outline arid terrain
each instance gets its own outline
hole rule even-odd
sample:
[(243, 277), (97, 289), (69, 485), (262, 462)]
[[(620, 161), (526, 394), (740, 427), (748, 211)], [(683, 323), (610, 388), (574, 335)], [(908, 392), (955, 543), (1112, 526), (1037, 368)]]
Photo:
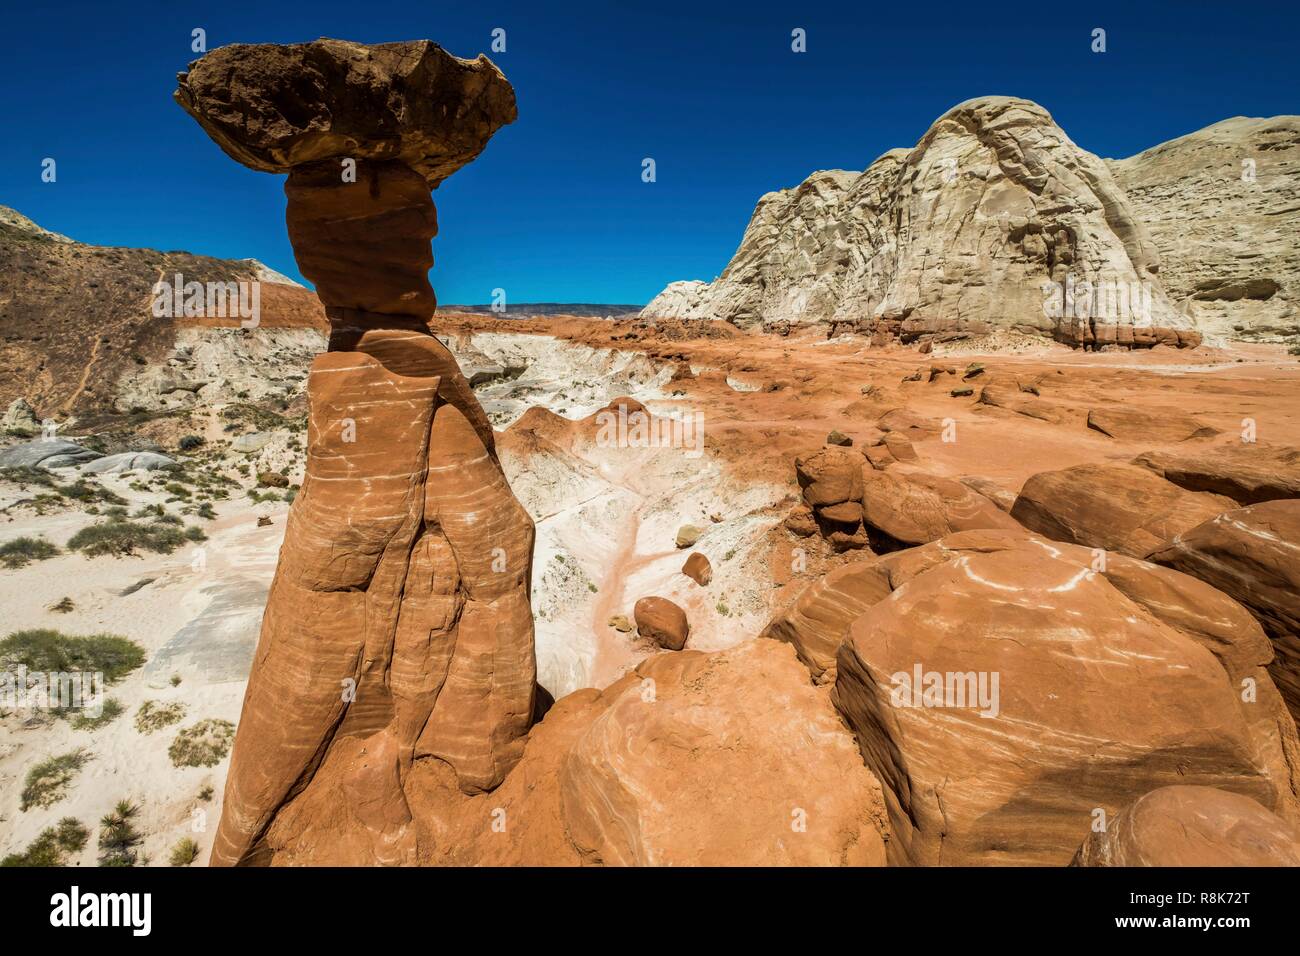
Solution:
[[(285, 225), (307, 288), (254, 262), (85, 246), (3, 210), (5, 411), (0, 449), (0, 665), (0, 853), (8, 865), (1021, 865), (1300, 865), (1300, 332), (1294, 313), (1297, 118), (1226, 121), (1123, 161), (1105, 161), (1075, 145), (1041, 105), (1009, 96), (979, 97), (944, 112), (912, 149), (893, 149), (860, 172), (830, 170), (760, 199), (734, 259), (714, 282), (673, 282), (637, 315), (624, 305), (538, 306), (534, 317), (438, 307), (429, 275), (437, 189), (519, 116), (513, 88), (490, 59), (460, 60), (429, 40), (367, 45), (324, 38), (307, 44), (230, 44), (207, 53), (179, 75), (174, 100), (232, 162), (285, 177)], [(212, 313), (214, 285), (226, 297), (257, 289), (262, 314)], [(66, 681), (91, 674), (93, 694), (64, 700)], [(199, 289), (193, 314), (174, 308), (189, 280)], [(1249, 179), (1236, 176), (1240, 151), (1260, 154)]]
[[(1143, 453), (1210, 454), (1300, 445), (1300, 362), (1275, 345), (1094, 354), (1044, 344), (1014, 353), (870, 346), (856, 337), (770, 336), (717, 325), (561, 318), (514, 321), (447, 313), (435, 325), (467, 371), (486, 370), (476, 392), (495, 423), (502, 468), (538, 528), (532, 588), (539, 682), (554, 698), (613, 685), (661, 648), (632, 627), (636, 601), (654, 594), (679, 604), (690, 622), (687, 650), (715, 652), (752, 642), (805, 588), (833, 569), (872, 561), (872, 546), (839, 551), (819, 533), (802, 537), (786, 521), (803, 503), (795, 466), (838, 432), (863, 450), (882, 439), (881, 420), (900, 408), (916, 418), (903, 429), (916, 459), (891, 463), (880, 474), (981, 480), (973, 487), (1005, 509), (1032, 476), (1088, 464), (1124, 468)], [(89, 557), (64, 547), (74, 532), (103, 520), (104, 507), (67, 498), (34, 503), (42, 488), (5, 480), (3, 540), (36, 537), (57, 545), (62, 553), (0, 574), (9, 630), (52, 628), (72, 635), (119, 633), (144, 647), (148, 662), (108, 690), (124, 712), (102, 727), (75, 729), (70, 720), (10, 713), (0, 731), (5, 853), (17, 852), (58, 819), (71, 815), (91, 826), (121, 798), (138, 802), (144, 854), (157, 865), (182, 838), (193, 837), (206, 855), (220, 806), (228, 757), (211, 767), (175, 767), (166, 753), (178, 731), (206, 718), (236, 722), (288, 508), (280, 489), (257, 486), (256, 475), (281, 473), (297, 486), (303, 469), (302, 417), (201, 402), (117, 428), (183, 461), (184, 485), (166, 471), (86, 476), (86, 483), (123, 498), (130, 513), (154, 504), (202, 529), (207, 539), (164, 554)], [(596, 413), (623, 396), (661, 420), (703, 415), (703, 447), (622, 447), (600, 442)], [(20, 810), (20, 793), (30, 768), (52, 756), (80, 750), (91, 755), (61, 799), (47, 808)], [(1084, 475), (1061, 498), (1064, 509), (1096, 492), (1133, 501), (1137, 521), (1147, 518), (1149, 491)], [(152, 733), (137, 731), (134, 720), (145, 701), (182, 705), (181, 720)], [(1118, 518), (1099, 509), (1078, 542), (1110, 547)], [(1113, 436), (1088, 425), (1088, 414), (1112, 408), (1135, 414)], [(713, 578), (703, 587), (681, 571), (692, 553), (707, 557)], [(224, 343), (228, 329), (183, 332), (180, 340), (203, 348)], [(1194, 418), (1207, 432), (1195, 438), (1165, 430), (1170, 415)], [(239, 452), (231, 442), (247, 432), (270, 437), (257, 451)], [(181, 432), (207, 439), (197, 455), (178, 451)], [(688, 524), (703, 532), (689, 549), (676, 547), (677, 531)], [(807, 681), (829, 716), (830, 684)], [(222, 475), (229, 481), (196, 490), (195, 475)], [(60, 485), (76, 482), (76, 468), (49, 472)], [(93, 843), (70, 861), (88, 865), (96, 858)], [(204, 500), (213, 504), (213, 519), (191, 514)], [(1160, 528), (1169, 538), (1186, 528), (1176, 523)], [(1252, 429), (1256, 445), (1243, 444), (1243, 429)], [(68, 597), (72, 610), (51, 610)]]

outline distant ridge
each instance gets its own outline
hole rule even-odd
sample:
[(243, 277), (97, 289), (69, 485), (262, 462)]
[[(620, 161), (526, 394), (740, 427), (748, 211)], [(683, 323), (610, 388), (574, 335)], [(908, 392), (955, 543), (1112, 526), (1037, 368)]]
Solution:
[[(643, 305), (621, 304), (566, 303), (551, 303), (513, 303), (506, 306), (505, 311), (499, 313), (502, 318), (564, 315), (601, 318), (606, 316), (617, 317), (639, 314)], [(490, 314), (495, 311), (492, 305), (477, 305), (445, 304), (439, 303), (439, 311), (479, 314)]]

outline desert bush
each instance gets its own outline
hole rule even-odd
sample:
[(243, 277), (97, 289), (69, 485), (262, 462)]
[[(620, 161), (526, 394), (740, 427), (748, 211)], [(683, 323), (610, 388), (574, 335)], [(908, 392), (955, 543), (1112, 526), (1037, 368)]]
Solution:
[(184, 534), (174, 526), (158, 520), (145, 524), (119, 519), (114, 519), (84, 528), (72, 536), (67, 543), (68, 549), (80, 551), (88, 557), (107, 555), (121, 556), (134, 555), (140, 550), (169, 555), (185, 542)]
[(89, 836), (86, 827), (73, 817), (65, 817), (54, 827), (45, 828), (33, 842), (23, 852), (9, 855), (0, 860), (0, 867), (50, 867), (67, 865), (67, 856), (84, 848)]
[(133, 821), (138, 814), (140, 808), (126, 799), (117, 803), (112, 811), (101, 819), (101, 828), (98, 841), (99, 853), (98, 864), (103, 867), (117, 867), (134, 866), (138, 860), (138, 848), (143, 841), (143, 836), (135, 829)]
[(109, 489), (87, 482), (82, 478), (68, 485), (57, 486), (57, 491), (65, 497), (77, 501), (85, 503), (97, 502), (113, 505), (124, 505), (126, 500)]
[(68, 614), (75, 609), (75, 605), (71, 597), (65, 596), (58, 601), (50, 605), (48, 608), (51, 612)]
[(206, 502), (199, 505), (195, 512), (198, 517), (208, 520), (216, 519), (217, 515), (211, 504)]
[(0, 479), (11, 481), (23, 487), (30, 485), (36, 485), (42, 487), (53, 488), (56, 483), (53, 474), (43, 469), (32, 466), (13, 466), (11, 467), (0, 468)]
[(278, 473), (270, 472), (260, 472), (257, 476), (257, 484), (262, 487), (275, 488), (284, 488), (288, 487), (289, 481), (286, 476)]
[(141, 666), (145, 659), (145, 652), (140, 645), (124, 637), (108, 634), (99, 634), (83, 637), (66, 635), (54, 629), (31, 629), (12, 633), (0, 642), (0, 665), (11, 668), (24, 664), (29, 671), (102, 673), (106, 683), (113, 683)]
[(92, 731), (104, 726), (111, 722), (122, 714), (124, 710), (123, 706), (117, 701), (113, 699), (107, 699), (103, 702), (99, 716), (89, 716), (81, 712), (70, 712), (75, 714), (72, 719), (71, 725), (74, 730), (81, 730)]
[(172, 724), (179, 722), (184, 717), (185, 707), (183, 703), (179, 702), (162, 703), (157, 701), (147, 700), (142, 703), (137, 711), (135, 718), (135, 729), (142, 734), (149, 734)]
[(57, 546), (41, 538), (22, 536), (11, 540), (0, 546), (0, 564), (9, 569), (16, 569), (24, 567), (33, 561), (46, 560), (61, 553)]
[(235, 729), (234, 724), (226, 720), (207, 718), (179, 732), (169, 748), (169, 755), (174, 765), (180, 767), (215, 766), (228, 753)]
[(191, 493), (188, 487), (176, 481), (169, 481), (164, 486), (164, 490), (175, 497), (183, 499), (188, 499)]
[(176, 867), (188, 866), (196, 860), (200, 851), (200, 847), (193, 839), (186, 837), (179, 841), (173, 848), (170, 854), (169, 861), (171, 866)]
[(182, 451), (190, 451), (198, 448), (205, 443), (205, 439), (199, 435), (184, 435), (178, 442), (178, 449)]
[(89, 758), (84, 750), (79, 749), (70, 753), (48, 758), (35, 766), (29, 771), (20, 795), (20, 807), (23, 812), (33, 807), (47, 808), (63, 798), (72, 780)]

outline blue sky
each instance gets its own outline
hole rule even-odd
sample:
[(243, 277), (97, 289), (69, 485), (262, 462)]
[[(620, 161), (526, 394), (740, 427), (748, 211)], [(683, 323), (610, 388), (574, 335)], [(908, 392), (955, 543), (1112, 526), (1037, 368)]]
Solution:
[[(506, 288), (509, 301), (644, 302), (674, 278), (713, 278), (731, 257), (758, 197), (824, 168), (862, 169), (887, 148), (913, 145), (934, 119), (957, 102), (986, 93), (1024, 96), (1042, 103), (1077, 143), (1103, 156), (1124, 156), (1230, 116), (1300, 113), (1300, 72), (1296, 65), (1297, 4), (1184, 2), (1060, 5), (812, 3), (530, 3), (233, 2), (111, 4), (5, 1), (0, 38), (0, 199), (49, 228), (90, 243), (175, 249), (234, 258), (253, 257), (298, 276), (284, 228), (282, 177), (248, 170), (228, 159), (171, 100), (176, 74), (191, 60), (191, 29), (206, 29), (209, 48), (232, 42), (294, 42), (329, 36), (368, 42), (429, 37), (461, 57), (488, 52), (494, 27), (506, 29), (507, 51), (492, 56), (516, 88), (521, 118), (499, 132), (482, 156), (435, 191), (441, 232), (434, 242), (433, 284), (442, 303), (486, 303), (495, 287)], [(41, 183), (40, 163), (47, 156), (58, 160), (58, 182)], [(1107, 30), (1107, 53), (1089, 50), (1094, 27)], [(807, 30), (807, 53), (791, 52), (791, 30)], [(644, 157), (656, 159), (657, 183), (640, 181)]]

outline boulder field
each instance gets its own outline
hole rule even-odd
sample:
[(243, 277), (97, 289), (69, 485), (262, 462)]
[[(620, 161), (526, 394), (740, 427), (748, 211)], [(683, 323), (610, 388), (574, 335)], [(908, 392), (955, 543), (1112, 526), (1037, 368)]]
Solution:
[[(1104, 162), (1076, 148), (1037, 105), (1003, 97), (968, 102), (945, 114), (913, 151), (888, 154), (860, 176), (825, 174), (794, 199), (817, 209), (844, 200), (887, 251), (888, 268), (866, 269), (829, 238), (837, 266), (799, 284), (753, 283), (736, 263), (703, 295), (733, 322), (725, 333), (687, 315), (658, 326), (560, 321), (518, 326), (602, 350), (634, 344), (651, 370), (639, 392), (572, 419), (536, 406), (514, 418), (501, 441), (450, 349), (430, 332), (437, 301), (427, 277), (437, 220), (429, 191), (474, 158), (516, 114), (512, 87), (488, 59), (459, 60), (428, 41), (370, 46), (323, 39), (309, 44), (222, 47), (190, 65), (175, 98), (229, 156), (256, 170), (286, 174), (288, 236), (329, 320), (328, 348), (311, 365), (306, 477), (292, 505), (238, 727), (212, 859), (215, 865), (1172, 865), (1184, 862), (1295, 864), (1300, 801), (1300, 739), (1296, 727), (1297, 426), (1259, 401), (1296, 376), (1271, 357), (1253, 366), (1212, 355), (1159, 288), (1153, 325), (1047, 320), (1029, 332), (1068, 345), (1149, 347), (1139, 367), (1128, 352), (946, 359), (948, 332), (979, 333), (991, 307), (1083, 265), (1117, 268), (1125, 281), (1153, 280), (1159, 261)], [(598, 653), (620, 665), (564, 694), (539, 686), (534, 586), (566, 589), (564, 628), (590, 616)], [(1009, 260), (971, 265), (996, 278), (955, 305), (922, 241), (888, 232), (901, 217), (965, 251), (1015, 246)], [(574, 538), (612, 572), (606, 579), (558, 560), (534, 583), (535, 521), (582, 510), (601, 533)], [(878, 345), (756, 335), (745, 327), (781, 320), (796, 297), (868, 326)], [(676, 458), (601, 432), (601, 416), (664, 423), (673, 412), (700, 412), (705, 430)], [(742, 602), (768, 623), (740, 635), (726, 625)], [(750, 228), (781, 240), (782, 196)], [(772, 263), (766, 239), (744, 258), (760, 272)], [(1247, 416), (1270, 438), (1236, 440)], [(449, 320), (457, 336), (491, 319)], [(549, 497), (547, 484), (574, 488), (575, 501)], [(565, 674), (560, 643), (548, 673)], [(45, 464), (45, 447), (19, 464)]]

